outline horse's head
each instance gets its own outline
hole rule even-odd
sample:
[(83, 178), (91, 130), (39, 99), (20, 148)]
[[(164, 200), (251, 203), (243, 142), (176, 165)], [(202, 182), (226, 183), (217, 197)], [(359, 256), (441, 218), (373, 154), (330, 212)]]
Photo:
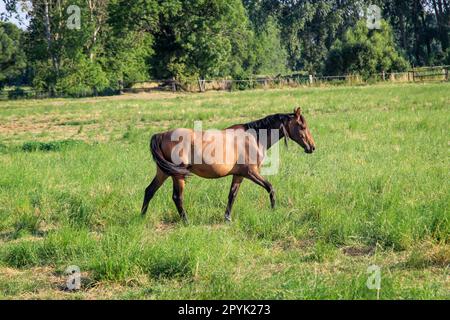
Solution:
[(288, 133), (290, 138), (296, 142), (303, 148), (306, 153), (310, 153), (314, 152), (315, 148), (315, 143), (307, 124), (305, 119), (301, 113), (301, 109), (297, 107), (294, 111), (293, 116), (288, 123), (287, 126)]

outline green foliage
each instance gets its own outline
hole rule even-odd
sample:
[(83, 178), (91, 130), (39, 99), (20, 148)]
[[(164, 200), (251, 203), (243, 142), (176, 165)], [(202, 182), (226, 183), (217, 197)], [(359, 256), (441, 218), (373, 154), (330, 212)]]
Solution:
[(163, 13), (159, 21), (160, 29), (155, 32), (155, 55), (152, 60), (153, 74), (157, 77), (169, 78), (174, 77), (180, 80), (194, 78), (220, 77), (241, 74), (246, 71), (245, 63), (248, 58), (252, 35), (244, 8), (240, 0), (225, 1), (221, 0), (172, 0), (167, 2), (162, 7)]
[(450, 65), (450, 48), (448, 48), (446, 52), (445, 57), (444, 63), (447, 65)]
[(22, 212), (15, 217), (14, 228), (13, 239), (25, 234), (37, 234), (40, 226), (41, 218), (38, 214), (30, 212)]
[(24, 242), (19, 243), (19, 244), (9, 247), (7, 251), (2, 255), (2, 260), (12, 267), (21, 268), (35, 265), (36, 257), (34, 252), (31, 246)]
[(243, 0), (251, 20), (256, 27), (264, 25), (267, 17), (275, 16), (282, 30), (282, 42), (288, 52), (288, 67), (293, 70), (305, 70), (311, 73), (317, 73), (323, 70), (325, 60), (332, 45), (337, 39), (341, 39), (347, 30), (355, 26), (358, 20), (362, 18), (361, 13), (366, 13), (369, 4), (374, 4), (380, 6), (382, 17), (392, 26), (396, 45), (404, 52), (411, 64), (418, 65), (442, 64), (445, 52), (449, 45), (449, 39), (448, 25), (450, 10), (448, 5), (438, 5), (440, 2), (422, 1), (374, 1), (370, 2), (357, 0), (337, 1), (322, 0), (314, 1), (307, 0), (289, 1), (255, 0)]
[(326, 62), (325, 73), (331, 75), (354, 74), (360, 74), (367, 77), (371, 74), (379, 73), (383, 71), (388, 72), (405, 71), (408, 66), (407, 62), (396, 50), (392, 34), (392, 30), (386, 22), (382, 22), (380, 30), (369, 30), (365, 21), (359, 21), (355, 27), (347, 31), (347, 32), (342, 40), (337, 40), (330, 51)]
[(151, 34), (134, 32), (130, 32), (121, 36), (117, 35), (113, 36), (105, 45), (105, 53), (101, 60), (101, 64), (107, 75), (110, 88), (116, 88), (121, 81), (124, 87), (128, 87), (134, 82), (148, 80), (150, 68), (148, 60), (154, 54), (153, 47), (153, 38)]
[(26, 97), (26, 92), (21, 88), (19, 86), (8, 92), (8, 99), (10, 99), (12, 100), (21, 98)]
[(25, 72), (26, 64), (26, 58), (23, 50), (22, 37), (22, 31), (14, 25), (10, 23), (5, 23), (0, 21), (0, 92), (6, 84), (14, 84), (21, 75)]
[(265, 25), (261, 31), (256, 34), (255, 39), (255, 46), (254, 50), (255, 54), (255, 59), (254, 74), (269, 75), (273, 75), (284, 74), (287, 70), (287, 54), (286, 49), (281, 45), (282, 34), (276, 21), (273, 17), (269, 17)]
[(32, 60), (32, 65), (34, 73), (34, 78), (33, 76), (32, 84), (35, 89), (39, 91), (48, 91), (54, 93), (54, 86), (57, 80), (57, 76), (53, 69), (51, 62), (47, 60)]
[(109, 81), (106, 73), (98, 62), (89, 59), (83, 55), (79, 55), (72, 61), (67, 63), (64, 69), (60, 71), (62, 75), (58, 80), (56, 84), (56, 90), (71, 96), (84, 96), (98, 93), (109, 87)]
[(289, 69), (294, 70), (304, 70), (310, 73), (318, 73), (322, 69), (325, 58), (334, 40), (340, 37), (345, 30), (354, 25), (358, 18), (363, 6), (361, 2), (357, 0), (345, 1), (330, 1), (326, 0), (312, 1), (307, 0), (293, 1), (249, 0), (243, 0), (244, 3), (249, 13), (251, 19), (256, 29), (264, 26), (269, 17), (274, 17), (282, 30), (280, 39), (284, 47), (287, 51), (287, 64)]
[(72, 140), (68, 139), (70, 140), (53, 141), (49, 142), (44, 142), (34, 141), (26, 142), (21, 146), (21, 150), (27, 152), (41, 151), (45, 152), (54, 151), (60, 151), (66, 148), (82, 144), (83, 143), (82, 141)]
[[(311, 74), (350, 72), (365, 75), (372, 72), (404, 70), (408, 65), (402, 55), (414, 66), (449, 64), (449, 40), (448, 25), (450, 10), (447, 6), (432, 5), (426, 2), (416, 1), (412, 3), (375, 1), (381, 8), (385, 22), (381, 31), (367, 32), (363, 26), (367, 4), (359, 0), (338, 1), (320, 0), (279, 1), (267, 0), (112, 0), (104, 1), (62, 0), (50, 3), (46, 11), (44, 1), (31, 0), (28, 7), (29, 26), (25, 32), (7, 23), (2, 23), (0, 30), (0, 68), (0, 88), (6, 84), (27, 84), (52, 95), (78, 96), (115, 93), (122, 86), (129, 87), (135, 82), (150, 79), (178, 79), (182, 86), (196, 84), (199, 78), (248, 78), (255, 75), (274, 75), (295, 71)], [(77, 5), (81, 10), (81, 28), (75, 30), (66, 27), (69, 14), (66, 10), (69, 5)], [(17, 11), (18, 0), (7, 0), (8, 5), (4, 17)], [(22, 97), (19, 92), (10, 99)], [(252, 86), (238, 85), (241, 89)]]

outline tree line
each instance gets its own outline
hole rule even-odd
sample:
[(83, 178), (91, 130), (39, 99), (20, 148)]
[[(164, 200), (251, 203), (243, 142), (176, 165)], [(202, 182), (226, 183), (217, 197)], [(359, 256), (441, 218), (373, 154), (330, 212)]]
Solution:
[[(8, 22), (0, 22), (0, 89), (6, 86), (25, 85), (53, 94), (60, 93), (77, 95), (81, 92), (94, 94), (117, 90), (121, 86), (128, 86), (135, 82), (150, 79), (175, 79), (183, 83), (200, 79), (223, 78), (243, 79), (255, 75), (274, 75), (294, 73), (321, 75), (358, 74), (364, 76), (372, 73), (403, 71), (413, 66), (450, 64), (450, 0), (374, 0), (370, 2), (360, 0), (117, 0), (2, 0), (7, 10), (0, 15), (4, 21), (22, 11), (26, 13), (29, 23), (25, 31)], [(381, 9), (379, 17), (370, 17), (369, 4), (376, 5)], [(368, 18), (380, 19), (378, 28), (369, 28)]]

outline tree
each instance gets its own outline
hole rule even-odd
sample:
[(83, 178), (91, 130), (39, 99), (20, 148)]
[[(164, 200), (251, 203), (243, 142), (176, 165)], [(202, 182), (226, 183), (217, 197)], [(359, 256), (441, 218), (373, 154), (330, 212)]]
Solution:
[(287, 54), (286, 50), (281, 43), (281, 33), (276, 21), (273, 17), (269, 17), (260, 31), (256, 31), (254, 52), (255, 58), (253, 72), (255, 74), (272, 75), (276, 75), (284, 73), (287, 71)]
[(125, 87), (129, 87), (133, 82), (142, 81), (146, 81), (149, 77), (150, 65), (149, 61), (154, 53), (153, 48), (153, 37), (149, 33), (130, 31), (128, 33), (122, 34), (118, 34), (110, 33), (108, 39), (105, 43), (102, 55), (98, 57), (99, 62), (107, 73), (111, 88), (117, 89), (118, 84), (122, 83)]
[(6, 84), (12, 84), (18, 81), (21, 76), (23, 76), (26, 68), (26, 60), (25, 55), (22, 49), (22, 31), (12, 24), (0, 22), (0, 91)]
[(360, 0), (350, 0), (344, 1), (332, 0), (288, 0), (284, 1), (270, 0), (244, 0), (244, 3), (249, 13), (251, 19), (255, 27), (264, 25), (268, 17), (272, 16), (276, 18), (282, 32), (281, 35), (282, 42), (288, 54), (288, 68), (294, 70), (305, 70), (311, 73), (319, 72), (322, 68), (326, 56), (335, 39), (341, 37), (347, 28), (355, 24), (360, 17), (364, 2)]
[(445, 52), (449, 46), (450, 28), (450, 2), (447, 0), (414, 0), (410, 1), (390, 0), (385, 0), (380, 4), (383, 8), (383, 15), (386, 19), (393, 27), (396, 39), (400, 47), (407, 53), (409, 61), (415, 65), (420, 65), (439, 64), (444, 63)]
[(74, 96), (95, 95), (109, 87), (109, 83), (107, 73), (102, 68), (100, 64), (90, 59), (90, 57), (85, 55), (80, 54), (80, 55), (65, 65), (64, 73), (58, 80), (56, 87), (56, 91)]
[[(382, 15), (388, 23), (379, 31), (368, 31), (360, 21), (367, 6), (366, 0), (123, 0), (0, 0), (5, 3), (6, 13), (0, 14), (0, 19), (17, 14), (20, 2), (30, 20), (28, 29), (20, 35), (19, 47), (10, 44), (18, 40), (17, 36), (0, 34), (3, 48), (2, 57), (3, 68), (0, 81), (5, 82), (6, 73), (16, 74), (25, 67), (19, 58), (21, 52), (26, 54), (27, 74), (33, 75), (32, 83), (36, 88), (55, 93), (98, 92), (118, 89), (120, 83), (127, 85), (152, 77), (162, 79), (174, 78), (189, 81), (208, 78), (246, 78), (256, 74), (272, 75), (294, 70), (312, 73), (368, 73), (405, 69), (406, 64), (396, 47), (415, 65), (447, 63), (449, 54), (450, 0), (373, 0), (369, 2), (382, 7)], [(67, 23), (73, 12), (68, 12), (69, 7), (74, 5), (80, 8), (81, 29), (70, 29)], [(11, 56), (15, 54), (16, 61), (12, 67)]]
[(153, 61), (153, 70), (155, 75), (161, 77), (173, 77), (180, 78), (187, 77), (196, 78), (219, 77), (242, 74), (246, 71), (246, 65), (248, 61), (252, 34), (245, 11), (240, 0), (171, 0), (170, 12), (160, 15), (159, 28), (154, 34), (155, 38), (155, 55)]
[[(72, 95), (77, 95), (76, 90), (81, 93), (97, 92), (108, 89), (117, 89), (119, 81), (126, 83), (138, 80), (144, 80), (148, 78), (149, 67), (148, 63), (149, 57), (152, 53), (152, 40), (149, 36), (132, 30), (120, 31), (120, 18), (117, 9), (120, 3), (122, 12), (127, 12), (126, 1), (119, 0), (31, 0), (26, 7), (30, 22), (26, 35), (26, 52), (34, 74), (33, 84), (36, 89), (46, 90), (52, 93), (68, 93)], [(80, 28), (73, 28), (69, 26), (71, 19), (77, 12), (69, 10), (75, 6), (79, 9), (81, 23)], [(12, 0), (7, 0), (8, 8), (12, 14), (16, 11), (18, 1)]]
[(386, 22), (382, 21), (381, 26), (381, 30), (369, 30), (365, 21), (360, 20), (354, 28), (348, 30), (342, 40), (337, 40), (330, 51), (327, 58), (325, 68), (325, 73), (330, 75), (351, 74), (360, 74), (366, 77), (375, 73), (385, 72), (404, 71), (408, 66), (407, 61), (400, 55), (396, 49), (391, 28)]
[(450, 47), (444, 52), (443, 52), (441, 57), (438, 57), (440, 66), (441, 65), (450, 65)]

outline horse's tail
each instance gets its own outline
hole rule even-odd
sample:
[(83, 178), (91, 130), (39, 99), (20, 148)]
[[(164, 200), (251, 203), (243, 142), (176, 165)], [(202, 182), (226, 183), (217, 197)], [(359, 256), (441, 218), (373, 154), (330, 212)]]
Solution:
[(182, 166), (178, 166), (166, 160), (163, 155), (161, 148), (162, 138), (162, 134), (156, 134), (151, 137), (150, 148), (153, 158), (157, 165), (162, 171), (168, 175), (178, 177), (184, 177), (190, 175), (189, 170)]

